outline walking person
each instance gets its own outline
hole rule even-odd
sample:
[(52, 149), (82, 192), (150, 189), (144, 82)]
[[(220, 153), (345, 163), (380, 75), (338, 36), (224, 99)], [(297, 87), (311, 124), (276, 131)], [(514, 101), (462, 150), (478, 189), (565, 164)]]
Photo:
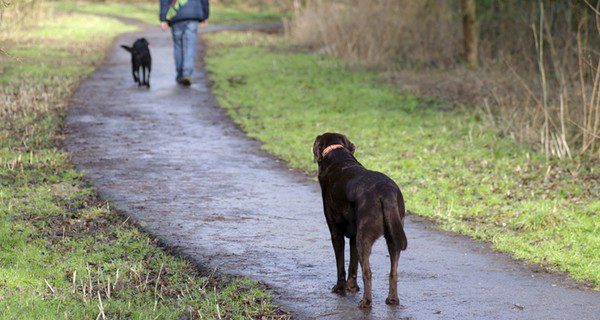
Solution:
[(199, 25), (204, 26), (207, 24), (209, 13), (209, 4), (208, 0), (160, 0), (160, 13), (161, 27), (165, 32), (170, 26), (173, 40), (175, 65), (177, 74), (176, 79), (177, 83), (187, 86), (191, 85), (191, 78), (194, 68), (196, 51), (197, 31)]

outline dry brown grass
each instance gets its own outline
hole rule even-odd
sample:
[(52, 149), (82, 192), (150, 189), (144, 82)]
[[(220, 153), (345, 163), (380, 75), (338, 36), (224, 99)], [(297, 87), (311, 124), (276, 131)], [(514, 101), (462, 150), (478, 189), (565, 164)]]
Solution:
[(489, 1), (477, 10), (480, 33), (479, 56), (482, 67), (474, 71), (462, 66), (462, 37), (459, 1), (363, 0), (347, 0), (331, 2), (313, 0), (307, 3), (287, 24), (287, 35), (293, 43), (308, 46), (322, 52), (344, 58), (352, 62), (386, 71), (385, 76), (409, 91), (444, 97), (465, 105), (477, 106), (476, 110), (502, 133), (520, 142), (530, 144), (550, 157), (567, 158), (590, 157), (600, 159), (599, 136), (600, 99), (599, 30), (595, 9), (587, 6), (585, 2), (554, 1), (530, 2), (508, 1)]
[(460, 35), (460, 25), (453, 22), (458, 19), (451, 2), (414, 1), (409, 0), (385, 1), (348, 0), (334, 2), (310, 1), (304, 9), (287, 24), (287, 32), (293, 42), (323, 49), (326, 53), (340, 56), (349, 60), (377, 66), (388, 66), (393, 62), (407, 62), (424, 65), (436, 65), (452, 63), (460, 54), (459, 50), (461, 37), (448, 35)]
[(481, 98), (489, 119), (505, 133), (512, 134), (520, 141), (535, 143), (548, 157), (571, 158), (577, 155), (595, 158), (600, 158), (600, 150), (597, 143), (600, 133), (600, 57), (596, 49), (599, 32), (589, 27), (600, 27), (597, 15), (596, 21), (583, 19), (577, 23), (576, 30), (560, 31), (553, 25), (544, 5), (540, 4), (537, 12), (539, 17), (529, 26), (535, 50), (532, 62), (517, 61), (517, 57), (506, 58), (504, 64), (512, 80), (518, 84), (518, 88), (496, 85), (491, 87), (490, 94)]
[(42, 10), (45, 0), (0, 0), (0, 37), (8, 33), (9, 28), (26, 26), (35, 22), (42, 18), (44, 14), (44, 10)]

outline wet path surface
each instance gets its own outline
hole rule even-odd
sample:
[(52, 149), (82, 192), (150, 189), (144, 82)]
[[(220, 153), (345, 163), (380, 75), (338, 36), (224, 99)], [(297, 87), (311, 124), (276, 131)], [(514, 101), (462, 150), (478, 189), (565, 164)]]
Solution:
[[(409, 218), (407, 222), (408, 250), (401, 255), (399, 289), (402, 307), (391, 308), (385, 305), (389, 264), (384, 240), (376, 243), (372, 256), (374, 306), (371, 312), (363, 312), (356, 307), (361, 294), (339, 297), (329, 292), (335, 281), (334, 258), (323, 214), (318, 184), (289, 170), (282, 164), (261, 151), (259, 143), (246, 138), (223, 113), (210, 93), (205, 76), (198, 68), (191, 88), (178, 87), (174, 82), (170, 34), (153, 29), (142, 33), (125, 35), (118, 39), (104, 64), (82, 84), (71, 103), (69, 116), (67, 145), (78, 168), (82, 169), (101, 194), (155, 235), (200, 265), (219, 268), (223, 272), (262, 281), (271, 286), (277, 302), (298, 318), (349, 319), (367, 318), (378, 319), (596, 319), (600, 313), (600, 293), (575, 289), (564, 277), (546, 274), (516, 263), (505, 255), (493, 252), (484, 244), (436, 230), (428, 223)], [(117, 45), (129, 44), (142, 35), (152, 44), (153, 66), (150, 90), (133, 85), (130, 73), (130, 56)]]

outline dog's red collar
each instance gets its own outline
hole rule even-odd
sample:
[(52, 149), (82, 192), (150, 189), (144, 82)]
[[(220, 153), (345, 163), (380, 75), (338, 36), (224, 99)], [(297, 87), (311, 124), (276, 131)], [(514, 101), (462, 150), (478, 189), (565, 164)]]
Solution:
[(333, 150), (341, 148), (344, 148), (344, 146), (340, 144), (334, 144), (329, 146), (323, 150), (322, 155), (323, 157), (328, 153)]

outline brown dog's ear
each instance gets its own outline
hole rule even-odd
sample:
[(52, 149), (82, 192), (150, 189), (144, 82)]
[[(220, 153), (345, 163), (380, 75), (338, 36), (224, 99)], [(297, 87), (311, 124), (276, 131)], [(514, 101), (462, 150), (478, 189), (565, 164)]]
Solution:
[(348, 149), (351, 153), (351, 154), (355, 154), (354, 153), (356, 149), (355, 145), (345, 136), (344, 137), (344, 147)]
[(314, 162), (318, 162), (322, 160), (322, 154), (320, 150), (320, 148), (321, 140), (320, 142), (321, 135), (320, 135), (316, 137), (313, 146), (313, 148)]

